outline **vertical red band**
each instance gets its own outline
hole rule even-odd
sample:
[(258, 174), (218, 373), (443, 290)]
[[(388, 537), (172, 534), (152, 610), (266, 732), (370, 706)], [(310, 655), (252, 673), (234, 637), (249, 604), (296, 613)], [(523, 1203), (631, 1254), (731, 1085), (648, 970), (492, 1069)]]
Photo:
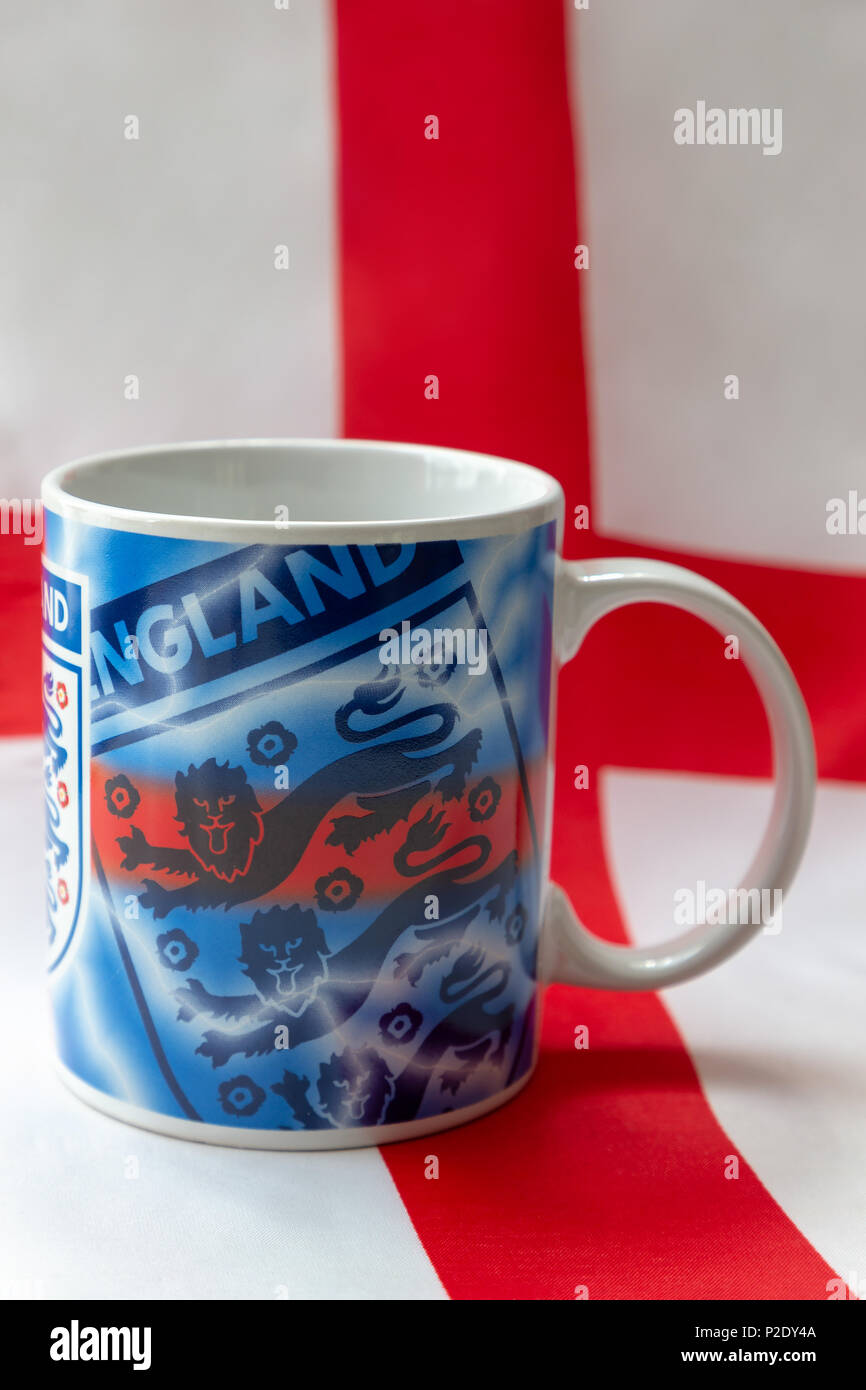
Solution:
[[(526, 1090), (502, 1110), (465, 1128), (381, 1151), (421, 1239), (449, 1294), (460, 1299), (825, 1299), (833, 1272), (772, 1198), (713, 1117), (681, 1038), (658, 997), (555, 987), (547, 992), (542, 1047), (537, 1071)], [(610, 886), (599, 870), (603, 855), (594, 796), (575, 797), (568, 824), (561, 811), (558, 830), (569, 846), (570, 882), (582, 881), (589, 920), (606, 937), (622, 939)], [(427, 1179), (425, 1158), (437, 1155), (439, 1178)], [(588, 1029), (589, 1048), (576, 1048), (579, 1027)]]
[[(565, 485), (569, 506), (589, 500), (588, 447), (575, 247), (579, 239), (561, 0), (441, 0), (434, 5), (404, 0), (336, 0), (340, 131), (340, 227), (346, 435), (455, 445), (513, 456), (553, 472)], [(505, 1110), (471, 1127), (382, 1152), (418, 1232), (449, 1293), (460, 1298), (572, 1298), (584, 1284), (593, 1298), (784, 1296), (824, 1297), (830, 1271), (742, 1162), (737, 1182), (722, 1177), (730, 1142), (715, 1122), (672, 1023), (655, 996), (613, 996), (562, 990), (550, 993), (539, 1073), (527, 1090)], [(559, 799), (560, 878), (580, 902), (596, 897), (587, 914), (603, 932), (623, 939), (602, 861), (595, 807), (587, 794)], [(561, 690), (561, 709), (575, 712), (578, 693), (573, 675)], [(591, 1050), (574, 1049), (574, 1028), (584, 1022), (590, 1028)], [(439, 1157), (439, 1179), (425, 1178), (425, 1154)]]
[(344, 356), (344, 425), (346, 435), (454, 445), (518, 457), (588, 490), (587, 451), (578, 309), (578, 278), (572, 266), (576, 231), (572, 141), (566, 101), (566, 75), (560, 0), (438, 0), (433, 6), (417, 0), (337, 0), (338, 97), (340, 120), (341, 285)]

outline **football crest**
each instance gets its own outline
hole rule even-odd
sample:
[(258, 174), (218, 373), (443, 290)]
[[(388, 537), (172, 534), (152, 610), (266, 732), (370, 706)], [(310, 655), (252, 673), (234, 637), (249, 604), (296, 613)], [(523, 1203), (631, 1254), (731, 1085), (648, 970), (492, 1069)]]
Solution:
[[(471, 1107), (514, 1084), (531, 1066), (535, 1039), (536, 953), (543, 843), (534, 808), (545, 804), (549, 645), (547, 573), (537, 558), (553, 548), (553, 528), (516, 539), (350, 547), (254, 546), (214, 554), (183, 541), (148, 537), (138, 568), (120, 550), (92, 572), (92, 593), (72, 570), (46, 565), (43, 599), (49, 918), (59, 1044), (64, 1063), (91, 1086), (156, 1111), (206, 1123), (275, 1131), (391, 1126)], [(92, 554), (83, 542), (62, 552), (77, 570)], [(79, 1027), (84, 996), (90, 1027)]]

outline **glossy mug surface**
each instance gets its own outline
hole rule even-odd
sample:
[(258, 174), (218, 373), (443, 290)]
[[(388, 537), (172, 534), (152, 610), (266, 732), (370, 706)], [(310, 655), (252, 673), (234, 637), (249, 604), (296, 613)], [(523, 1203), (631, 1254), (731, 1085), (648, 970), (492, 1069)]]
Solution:
[(610, 989), (647, 989), (683, 981), (721, 962), (764, 925), (729, 914), (725, 927), (701, 925), (653, 949), (616, 947), (585, 931), (561, 891), (549, 883), (553, 676), (597, 619), (627, 602), (671, 603), (734, 635), (764, 700), (777, 760), (773, 817), (745, 885), (775, 903), (791, 881), (807, 837), (814, 790), (814, 756), (808, 716), (790, 670), (769, 633), (726, 591), (677, 566), (632, 559), (564, 563), (556, 554), (564, 500), (555, 480), (521, 464), (453, 450), (347, 441), (239, 441), (138, 450), (68, 465), (46, 478), (42, 615), (50, 980), (61, 1076), (81, 1097), (118, 1118), (190, 1139), (269, 1148), (347, 1147), (415, 1137), (477, 1117), (511, 1097), (529, 1077), (538, 1050), (540, 982), (546, 978)]
[[(559, 492), (546, 477), (519, 470), (533, 510), (504, 516), (505, 532), (471, 535), (473, 526), (434, 519), (460, 502), (491, 488), (496, 478), (467, 455), (460, 474), (397, 451), (225, 445), (73, 466), (46, 490), (43, 622), (50, 976), (60, 1062), (71, 1085), (111, 1112), (175, 1132), (236, 1142), (375, 1142), (477, 1114), (518, 1086), (532, 1067), (537, 1037), (536, 956), (546, 866), (553, 576)], [(393, 506), (435, 510), (422, 528), (388, 525), (365, 537), (364, 509), (379, 510), (391, 467)], [(216, 503), (216, 519), (177, 522), (178, 516)], [(320, 496), (321, 468), (340, 469)]]

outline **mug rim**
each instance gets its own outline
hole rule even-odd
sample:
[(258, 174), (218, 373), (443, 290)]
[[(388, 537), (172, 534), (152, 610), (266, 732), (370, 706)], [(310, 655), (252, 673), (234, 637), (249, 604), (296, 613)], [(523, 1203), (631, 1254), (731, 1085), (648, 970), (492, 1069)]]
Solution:
[[(362, 439), (279, 437), (185, 441), (107, 451), (67, 462), (49, 472), (42, 481), (43, 506), (60, 517), (108, 529), (162, 537), (245, 544), (380, 544), (447, 539), (461, 540), (516, 534), (554, 520), (561, 523), (564, 507), (563, 489), (551, 475), (529, 464), (491, 454), (442, 446)], [(377, 520), (307, 520), (282, 522), (275, 536), (275, 522), (125, 507), (76, 495), (68, 486), (74, 478), (103, 471), (107, 474), (120, 463), (178, 454), (240, 450), (250, 451), (299, 450), (345, 455), (370, 450), (411, 455), (418, 463), (469, 464), (488, 471), (500, 486), (504, 474), (531, 486), (536, 494), (528, 500), (441, 517), (416, 516)]]

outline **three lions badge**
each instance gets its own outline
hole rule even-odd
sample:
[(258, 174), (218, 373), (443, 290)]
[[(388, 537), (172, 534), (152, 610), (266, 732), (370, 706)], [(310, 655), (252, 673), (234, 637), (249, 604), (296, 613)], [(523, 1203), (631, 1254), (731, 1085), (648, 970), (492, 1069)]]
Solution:
[[(231, 546), (102, 532), (48, 515), (49, 573), (65, 585), (57, 610), (70, 605), (70, 575), (79, 574), (79, 658), (49, 629), (45, 681), (48, 815), (73, 909), (51, 917), (55, 957), (77, 938), (73, 959), (56, 981), (55, 1006), (63, 1063), (92, 1087), (167, 1115), (250, 1129), (320, 1130), (387, 1125), (443, 1114), (487, 1099), (526, 1074), (535, 1046), (536, 952), (544, 852), (549, 694), (552, 525), (518, 537), (371, 547)], [(74, 802), (91, 831), (90, 873), (82, 871), (85, 835), (70, 835), (63, 814)], [(387, 648), (386, 633), (450, 633), (444, 649), (412, 640)], [(133, 540), (137, 550), (134, 588), (127, 554)], [(461, 655), (484, 650), (483, 665)], [(61, 807), (58, 777), (70, 803)]]

